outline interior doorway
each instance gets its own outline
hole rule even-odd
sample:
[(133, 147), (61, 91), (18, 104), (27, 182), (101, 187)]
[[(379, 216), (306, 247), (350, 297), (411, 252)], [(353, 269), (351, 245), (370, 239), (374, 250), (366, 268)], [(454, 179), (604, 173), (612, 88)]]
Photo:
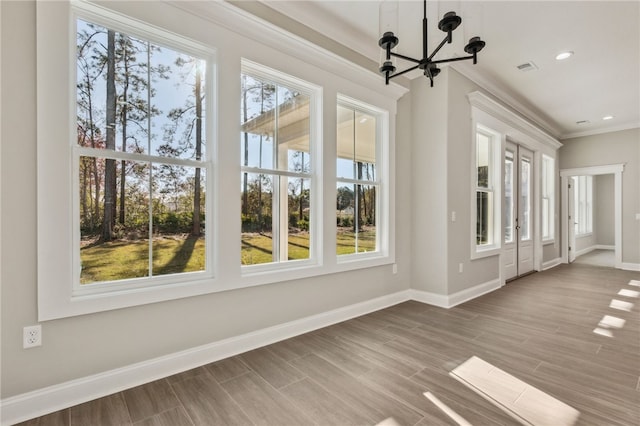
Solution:
[(573, 185), (574, 177), (579, 176), (596, 176), (613, 174), (614, 178), (614, 258), (615, 256), (614, 268), (622, 269), (622, 173), (624, 169), (624, 164), (613, 164), (615, 165), (598, 166), (560, 170), (561, 182), (561, 255), (564, 263), (570, 263), (576, 260), (576, 254), (580, 251), (576, 243), (576, 216), (575, 195)]
[(532, 151), (514, 143), (507, 141), (505, 148), (504, 162), (504, 213), (505, 217), (504, 224), (503, 258), (503, 271), (506, 282), (534, 271), (534, 210), (533, 206), (534, 156)]

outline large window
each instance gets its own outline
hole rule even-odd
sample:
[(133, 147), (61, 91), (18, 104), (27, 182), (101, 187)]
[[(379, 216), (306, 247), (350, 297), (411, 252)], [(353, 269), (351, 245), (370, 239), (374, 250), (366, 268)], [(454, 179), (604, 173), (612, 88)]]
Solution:
[[(286, 37), (280, 43), (295, 47), (302, 57), (292, 57), (273, 49), (290, 60), (283, 62), (269, 54), (270, 47), (194, 14), (181, 16), (180, 22), (163, 19), (175, 9), (180, 15), (189, 11), (168, 3), (158, 3), (158, 9), (138, 8), (129, 2), (103, 3), (62, 1), (37, 3), (37, 91), (38, 311), (40, 321), (67, 317), (276, 282), (299, 279), (392, 263), (394, 224), (392, 150), (393, 113), (400, 90), (374, 91), (377, 81), (331, 57), (323, 57), (331, 69), (351, 70), (349, 78), (334, 80), (313, 53), (314, 47)], [(347, 187), (342, 213), (349, 215), (344, 255), (336, 256), (336, 188)], [(335, 149), (337, 104), (350, 110), (356, 139)], [(225, 43), (225, 66), (217, 66), (214, 43)], [(335, 164), (349, 162), (349, 173), (335, 173)], [(272, 40), (282, 34), (258, 27)], [(332, 97), (323, 103), (323, 85)], [(215, 4), (212, 8), (225, 13), (227, 6)], [(262, 64), (241, 57), (255, 55)], [(238, 22), (255, 25), (236, 15)], [(338, 89), (350, 96), (337, 95)]]
[(593, 176), (573, 176), (574, 192), (575, 224), (575, 235), (577, 236), (589, 234), (593, 232)]
[(478, 131), (476, 135), (476, 237), (476, 244), (480, 246), (493, 244), (493, 225), (494, 221), (493, 217), (494, 213), (493, 209), (494, 189), (492, 170), (494, 166), (492, 160), (493, 153), (492, 139), (489, 133)]
[(377, 113), (362, 106), (353, 104), (342, 98), (337, 107), (337, 164), (336, 223), (337, 227), (336, 242), (336, 254), (345, 255), (357, 253), (374, 252), (378, 250), (377, 230), (379, 206), (379, 196), (380, 189), (376, 158), (379, 142), (379, 127)]
[[(210, 232), (213, 192), (213, 83), (214, 51), (207, 46), (87, 2), (38, 4), (38, 276), (38, 306), (41, 320), (94, 312), (210, 292), (213, 275), (213, 240)], [(73, 31), (59, 31), (65, 24), (70, 25)]]
[(316, 196), (313, 169), (315, 143), (312, 127), (317, 125), (317, 114), (314, 106), (317, 98), (316, 91), (312, 86), (275, 72), (265, 72), (263, 67), (253, 67), (249, 62), (244, 62), (241, 84), (241, 135), (240, 140), (241, 162), (241, 261), (242, 265), (277, 263), (308, 259), (312, 257), (314, 218), (313, 211)]
[(550, 241), (554, 239), (555, 233), (555, 168), (554, 159), (543, 154), (542, 157), (542, 165), (541, 199), (542, 201), (541, 210), (542, 218), (541, 216), (542, 237), (543, 241)]
[(75, 286), (77, 293), (104, 291), (111, 284), (138, 286), (164, 275), (203, 272), (208, 270), (205, 226), (208, 172), (210, 168), (207, 149), (207, 60), (177, 47), (168, 47), (130, 32), (78, 18), (76, 22), (76, 139), (74, 149), (76, 215), (74, 221), (78, 234), (74, 244), (78, 268)]
[[(500, 145), (500, 135), (485, 127), (478, 124), (475, 135), (473, 162), (473, 169), (475, 216), (474, 224), (475, 230), (475, 253), (484, 252), (499, 248), (501, 240), (500, 236), (501, 232), (500, 197), (496, 196), (501, 191), (501, 171), (499, 159)], [(509, 175), (504, 177), (509, 180)]]

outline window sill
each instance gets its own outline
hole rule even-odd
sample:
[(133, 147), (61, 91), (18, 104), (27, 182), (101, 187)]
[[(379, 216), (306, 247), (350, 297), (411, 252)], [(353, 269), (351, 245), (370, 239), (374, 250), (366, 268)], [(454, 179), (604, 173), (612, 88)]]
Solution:
[(475, 250), (472, 250), (471, 257), (472, 260), (477, 259), (489, 257), (499, 255), (501, 251), (501, 246), (492, 245), (491, 246), (481, 247), (483, 248), (476, 247)]

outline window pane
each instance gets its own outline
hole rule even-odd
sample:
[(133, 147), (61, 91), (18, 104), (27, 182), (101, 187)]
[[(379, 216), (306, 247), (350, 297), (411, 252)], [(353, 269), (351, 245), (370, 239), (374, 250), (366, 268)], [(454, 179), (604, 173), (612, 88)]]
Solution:
[(282, 86), (278, 86), (277, 101), (278, 106), (276, 115), (277, 129), (277, 139), (278, 153), (277, 162), (279, 170), (286, 170), (296, 172), (309, 172), (309, 96), (300, 93), (296, 91)]
[[(277, 85), (243, 74), (242, 81), (241, 113), (242, 117), (241, 150), (241, 161), (243, 166), (282, 170), (306, 173), (310, 173), (310, 111), (309, 107), (310, 97), (297, 91), (281, 85)], [(277, 149), (274, 150), (274, 140), (276, 144)]]
[(514, 181), (513, 158), (513, 154), (508, 151), (505, 153), (512, 156), (509, 159), (508, 155), (505, 159), (505, 188), (504, 192), (505, 196), (505, 230), (504, 241), (508, 243), (513, 242), (514, 238), (514, 212), (513, 185)]
[(478, 188), (489, 188), (491, 183), (489, 179), (490, 155), (490, 137), (481, 133), (477, 133), (476, 154), (477, 185)]
[(493, 217), (492, 209), (493, 203), (493, 196), (492, 192), (478, 191), (476, 193), (476, 209), (477, 213), (476, 234), (476, 245), (487, 245), (493, 243), (493, 235), (492, 231)]
[(77, 20), (77, 58), (76, 62), (77, 78), (76, 85), (78, 144), (87, 147), (190, 159), (201, 159), (205, 153), (205, 86), (206, 61), (82, 20)]
[(549, 198), (542, 198), (542, 232), (543, 240), (550, 237), (550, 208)]
[(522, 212), (519, 223), (521, 240), (530, 240), (530, 230), (531, 226), (530, 222), (531, 202), (530, 191), (531, 193), (530, 170), (530, 164), (529, 160), (523, 159), (521, 162), (521, 203), (520, 208)]
[(287, 216), (289, 220), (288, 226), (286, 227), (288, 244), (286, 256), (286, 260), (292, 260), (307, 259), (311, 256), (309, 251), (310, 243), (310, 238), (309, 227), (311, 218), (310, 215), (310, 179), (294, 178), (289, 177), (288, 180), (288, 205)]
[(543, 154), (542, 171), (542, 219), (541, 217), (542, 233), (543, 239), (548, 240), (554, 238), (555, 212), (554, 204), (555, 196), (555, 176), (554, 159)]
[(337, 177), (372, 181), (376, 180), (375, 166), (376, 160), (376, 135), (377, 125), (375, 116), (344, 106), (338, 105), (337, 114)]
[(161, 275), (199, 271), (205, 271), (205, 246), (204, 242), (205, 216), (205, 175), (203, 170), (197, 168), (164, 164), (154, 166), (153, 183), (154, 194), (153, 199), (153, 266), (152, 275)]
[(376, 185), (351, 185), (338, 182), (336, 203), (337, 217), (337, 244), (336, 251), (338, 255), (376, 251), (376, 211), (377, 207), (376, 203), (377, 189)]
[(274, 176), (261, 174), (243, 173), (243, 180), (242, 203), (241, 264), (248, 265), (273, 262), (275, 259), (274, 254), (275, 242), (272, 235), (274, 207)]
[(274, 154), (273, 143), (276, 126), (275, 108), (276, 102), (276, 85), (262, 81), (243, 73), (241, 83), (241, 117), (242, 123), (241, 144), (241, 164), (245, 166), (272, 169), (274, 165)]
[[(280, 177), (276, 175), (254, 174), (247, 173), (247, 190), (242, 192), (242, 229), (241, 240), (242, 244), (241, 261), (243, 265), (249, 265), (292, 260), (308, 259), (310, 255), (310, 223), (312, 219), (310, 215), (310, 179)], [(278, 203), (276, 194), (284, 192), (288, 195), (281, 198), (282, 203)]]
[[(121, 162), (90, 157), (79, 157), (79, 173), (80, 251), (81, 270), (79, 283), (84, 284), (108, 281), (112, 281), (149, 276), (149, 168), (147, 163)], [(111, 185), (105, 185), (105, 171), (109, 163), (114, 166), (117, 174), (124, 170), (127, 177), (126, 182), (113, 180)], [(109, 217), (107, 221), (112, 230), (113, 237), (108, 240), (104, 239), (105, 214)], [(122, 191), (122, 183), (124, 183), (124, 197)]]

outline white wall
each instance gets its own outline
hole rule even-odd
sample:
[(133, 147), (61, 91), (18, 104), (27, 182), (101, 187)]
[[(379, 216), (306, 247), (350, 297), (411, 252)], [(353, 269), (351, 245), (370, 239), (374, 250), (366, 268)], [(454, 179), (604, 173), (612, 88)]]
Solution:
[(408, 206), (412, 212), (411, 226), (412, 232), (411, 244), (412, 248), (412, 288), (441, 295), (448, 295), (447, 258), (447, 195), (447, 146), (448, 142), (447, 127), (447, 73), (443, 72), (438, 78), (434, 88), (430, 88), (426, 78), (413, 79), (411, 85), (411, 160), (412, 177), (411, 184), (413, 196)]
[(636, 219), (636, 214), (640, 212), (640, 128), (562, 140), (563, 145), (559, 153), (560, 169), (567, 169), (618, 164), (624, 164), (624, 170), (622, 174), (622, 262), (640, 267), (640, 221)]
[[(470, 224), (475, 214), (475, 207), (471, 202), (471, 195), (472, 152), (476, 149), (471, 117), (471, 107), (466, 95), (482, 88), (452, 69), (448, 69), (448, 119), (447, 162), (448, 166), (447, 183), (449, 226), (448, 231), (448, 260), (447, 265), (449, 276), (449, 293), (455, 293), (483, 283), (498, 279), (500, 275), (500, 264), (498, 255), (470, 260), (471, 241), (476, 239), (470, 232)], [(456, 211), (456, 222), (451, 222), (450, 213)], [(463, 263), (463, 272), (459, 273), (459, 263)]]
[[(114, 369), (290, 321), (408, 289), (410, 282), (410, 242), (412, 234), (409, 209), (399, 208), (396, 223), (397, 237), (398, 275), (388, 266), (255, 287), (46, 322), (43, 326), (43, 346), (27, 350), (22, 349), (22, 327), (37, 323), (36, 288), (36, 135), (35, 130), (36, 108), (36, 2), (20, 2), (1, 2), (2, 106), (1, 188), (2, 266), (2, 359), (1, 398), (5, 398), (48, 386)], [(398, 131), (397, 148), (399, 160), (404, 162), (398, 169), (396, 202), (398, 206), (410, 206), (410, 146), (406, 120)], [(269, 48), (229, 33), (229, 39), (240, 40), (246, 48), (267, 56)], [(167, 23), (176, 24), (186, 19), (181, 13), (166, 9), (164, 15)], [(211, 31), (211, 23), (202, 21), (193, 32), (205, 34)], [(118, 7), (148, 8), (148, 2), (135, 5), (120, 3)], [(219, 58), (228, 60), (231, 54), (223, 49)], [(170, 7), (156, 2), (154, 8)], [(400, 109), (406, 114), (407, 101)], [(284, 58), (294, 63), (296, 58)], [(238, 63), (229, 69), (239, 69)]]
[(602, 246), (615, 246), (615, 218), (614, 214), (615, 210), (614, 175), (609, 173), (608, 175), (602, 175), (594, 176), (594, 222), (595, 244)]

